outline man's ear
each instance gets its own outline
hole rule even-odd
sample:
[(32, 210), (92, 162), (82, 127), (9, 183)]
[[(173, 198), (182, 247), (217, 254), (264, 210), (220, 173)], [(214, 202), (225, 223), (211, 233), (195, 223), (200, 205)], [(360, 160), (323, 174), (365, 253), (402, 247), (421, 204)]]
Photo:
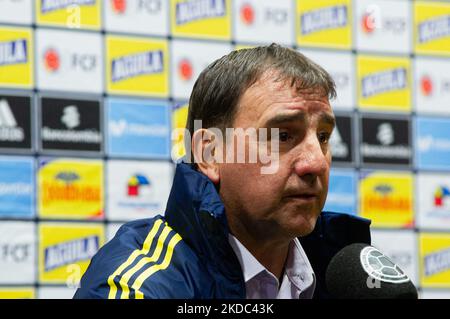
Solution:
[(217, 155), (221, 146), (218, 137), (215, 133), (210, 130), (206, 129), (199, 129), (193, 134), (191, 147), (194, 159), (194, 163), (196, 163), (199, 170), (209, 178), (214, 184), (218, 184), (220, 180), (220, 175), (219, 164), (217, 160)]

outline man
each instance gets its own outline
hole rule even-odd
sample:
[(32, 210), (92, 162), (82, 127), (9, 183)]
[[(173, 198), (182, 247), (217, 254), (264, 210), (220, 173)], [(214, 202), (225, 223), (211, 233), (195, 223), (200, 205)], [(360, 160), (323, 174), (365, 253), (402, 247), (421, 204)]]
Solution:
[[(347, 245), (356, 242), (370, 243), (369, 221), (349, 215), (321, 212), (327, 195), (331, 153), (328, 141), (336, 122), (328, 99), (335, 96), (334, 82), (326, 71), (296, 51), (273, 44), (269, 46), (234, 51), (211, 64), (199, 76), (190, 98), (187, 127), (191, 138), (187, 138), (188, 163), (178, 163), (165, 214), (154, 218), (130, 222), (121, 227), (114, 238), (97, 253), (81, 281), (75, 298), (325, 298), (329, 297), (324, 283), (326, 266), (335, 253)], [(256, 140), (249, 135), (228, 135), (224, 142), (219, 135), (227, 129), (259, 132)], [(270, 155), (272, 171), (260, 156), (251, 161), (252, 152), (261, 155), (261, 148), (267, 148)], [(196, 128), (196, 120), (201, 120), (201, 126)], [(236, 160), (242, 154), (245, 161)]]

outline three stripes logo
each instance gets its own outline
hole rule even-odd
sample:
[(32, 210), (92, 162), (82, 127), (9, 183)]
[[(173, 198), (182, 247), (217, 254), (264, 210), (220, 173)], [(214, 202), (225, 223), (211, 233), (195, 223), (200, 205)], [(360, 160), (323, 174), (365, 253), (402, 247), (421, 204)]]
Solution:
[(108, 299), (117, 299), (120, 288), (120, 299), (128, 299), (133, 296), (137, 299), (143, 299), (144, 295), (140, 289), (146, 280), (158, 271), (166, 269), (170, 264), (175, 246), (182, 240), (181, 236), (173, 231), (169, 226), (160, 219), (156, 221), (146, 238), (141, 249), (135, 249), (125, 262), (121, 264), (113, 274), (108, 277), (108, 284), (110, 288)]
[(18, 126), (16, 120), (9, 104), (6, 99), (1, 99), (0, 102), (0, 141), (13, 142), (24, 142), (25, 136), (24, 129)]

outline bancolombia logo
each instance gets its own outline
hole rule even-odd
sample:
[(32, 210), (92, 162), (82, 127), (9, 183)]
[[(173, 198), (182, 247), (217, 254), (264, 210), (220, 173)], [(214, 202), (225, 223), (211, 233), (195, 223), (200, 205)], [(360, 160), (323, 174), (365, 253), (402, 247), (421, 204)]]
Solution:
[(401, 164), (409, 165), (411, 163), (412, 153), (410, 138), (410, 123), (408, 119), (396, 119), (362, 118), (361, 122), (362, 136), (362, 142), (360, 147), (363, 163)]
[(73, 100), (50, 98), (44, 98), (41, 100), (42, 114), (42, 126), (41, 130), (42, 148), (45, 150), (66, 150), (89, 151), (101, 151), (103, 139), (101, 131), (100, 116), (100, 103), (97, 101)]

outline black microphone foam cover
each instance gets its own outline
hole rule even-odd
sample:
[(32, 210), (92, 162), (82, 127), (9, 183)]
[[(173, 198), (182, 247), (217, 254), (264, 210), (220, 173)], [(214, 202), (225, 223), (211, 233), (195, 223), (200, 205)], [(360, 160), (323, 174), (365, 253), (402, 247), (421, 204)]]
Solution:
[(328, 266), (326, 273), (326, 283), (328, 290), (333, 297), (339, 299), (417, 299), (418, 295), (417, 290), (406, 274), (394, 263), (386, 256), (377, 249), (369, 245), (357, 243), (347, 246), (340, 251), (333, 257)]

